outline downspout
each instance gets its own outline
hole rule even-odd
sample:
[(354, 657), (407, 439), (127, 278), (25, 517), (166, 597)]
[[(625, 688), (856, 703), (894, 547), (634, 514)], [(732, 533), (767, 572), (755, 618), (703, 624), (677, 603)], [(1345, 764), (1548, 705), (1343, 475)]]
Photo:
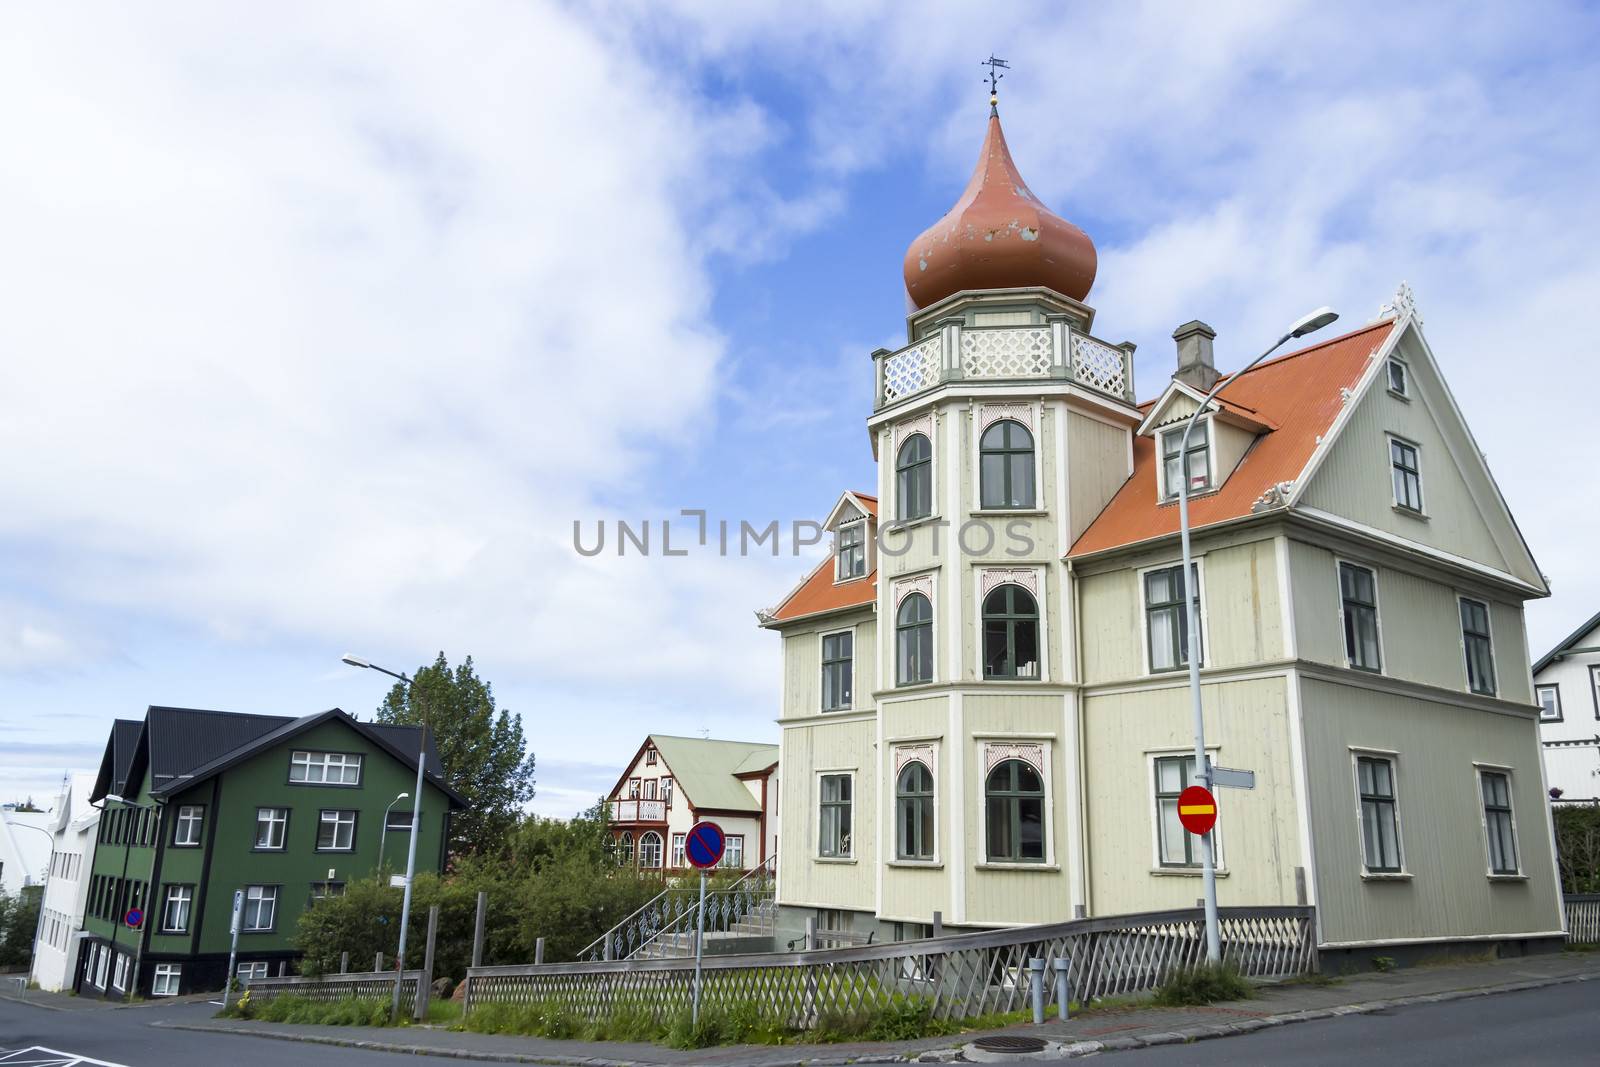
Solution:
[(1085, 682), (1081, 634), (1083, 627), (1080, 584), (1075, 572), (1074, 561), (1069, 558), (1066, 562), (1073, 598), (1073, 621), (1075, 677), (1078, 683), (1076, 727), (1079, 758), (1078, 779), (1081, 860), (1079, 894), (1083, 901), (1086, 918), (1095, 914), (1091, 893), (1092, 880), (1089, 875), (1091, 859), (1089, 824), (1089, 794), (1086, 783), (1087, 751)]
[(769, 774), (762, 776), (761, 783), (761, 807), (759, 821), (759, 865), (764, 865), (766, 861), (768, 787)]

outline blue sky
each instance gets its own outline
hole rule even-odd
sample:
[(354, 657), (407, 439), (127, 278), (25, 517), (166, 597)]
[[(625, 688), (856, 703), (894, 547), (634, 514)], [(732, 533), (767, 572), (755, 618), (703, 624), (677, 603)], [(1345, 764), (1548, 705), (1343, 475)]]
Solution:
[(49, 794), (64, 770), (93, 767), (109, 720), (161, 703), (297, 715), (335, 705), (366, 715), (382, 696), (381, 678), (337, 663), (346, 649), (396, 667), (469, 654), (524, 723), (541, 765), (538, 811), (567, 815), (605, 788), (646, 731), (775, 738), (777, 642), (753, 623), (805, 570), (796, 559), (578, 559), (570, 548), (572, 521), (657, 518), (698, 506), (734, 520), (819, 518), (842, 488), (870, 486), (870, 351), (904, 337), (900, 259), (909, 240), (953, 202), (975, 161), (987, 106), (978, 62), (992, 51), (1012, 61), (1001, 104), (1012, 151), (1034, 191), (1097, 241), (1096, 334), (1137, 342), (1140, 395), (1153, 395), (1171, 372), (1173, 326), (1197, 316), (1217, 327), (1219, 360), (1239, 363), (1305, 308), (1331, 302), (1358, 324), (1407, 279), (1416, 290), (1430, 340), (1556, 595), (1529, 608), (1530, 643), (1542, 649), (1600, 606), (1592, 564), (1592, 310), (1600, 276), (1597, 15), (1584, 5), (1047, 4), (857, 3), (676, 4), (275, 5), (272, 11), (161, 3), (138, 12), (49, 8), (12, 14), (0, 50), (0, 234), (0, 771), (9, 794)]

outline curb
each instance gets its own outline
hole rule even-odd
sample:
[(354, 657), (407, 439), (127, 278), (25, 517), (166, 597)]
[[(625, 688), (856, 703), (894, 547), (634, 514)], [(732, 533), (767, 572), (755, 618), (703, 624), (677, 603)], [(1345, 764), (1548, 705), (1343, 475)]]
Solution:
[[(1369, 1014), (1396, 1007), (1445, 1002), (1551, 987), (1600, 979), (1600, 974), (1578, 974), (1499, 985), (1391, 998), (1325, 1008), (1295, 1011), (1219, 1024), (1215, 1023), (1139, 1036), (1063, 1042), (1059, 1051), (1066, 1058), (1242, 1035), (1273, 1027), (1354, 1015)], [(429, 1046), (315, 1034), (299, 1034), (264, 1029), (155, 1021), (152, 1026), (164, 1029), (238, 1035), (367, 1050), (485, 1062), (547, 1064), (559, 1067), (661, 1067), (661, 1061), (612, 1059), (603, 1057), (493, 1051)], [(834, 1067), (847, 1064), (920, 1062), (925, 1063), (952, 1063), (960, 1048), (954, 1047), (907, 1053), (890, 1053), (835, 1056), (821, 1055), (763, 1062), (760, 1067)]]
[(1208, 1025), (1146, 1035), (1063, 1043), (1061, 1051), (1065, 1057), (1076, 1057), (1246, 1034), (1266, 1028), (1354, 1015), (1370, 1014), (1397, 1007), (1429, 1003), (1440, 1003), (1506, 993), (1511, 993), (1594, 980), (1598, 975), (1582, 974), (1498, 985), (1370, 1001), (1327, 1008), (1288, 1012), (1230, 1023)]

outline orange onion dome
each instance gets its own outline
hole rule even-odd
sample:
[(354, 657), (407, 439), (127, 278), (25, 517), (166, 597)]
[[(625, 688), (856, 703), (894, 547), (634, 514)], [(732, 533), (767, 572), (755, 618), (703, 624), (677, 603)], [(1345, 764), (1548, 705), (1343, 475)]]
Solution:
[(996, 109), (991, 109), (986, 138), (976, 167), (962, 196), (948, 212), (910, 244), (904, 262), (904, 280), (911, 301), (919, 311), (959, 291), (1044, 286), (1080, 301), (1086, 297), (1096, 276), (1097, 258), (1093, 242), (1082, 230), (1047, 209), (1024, 183), (1009, 152)]

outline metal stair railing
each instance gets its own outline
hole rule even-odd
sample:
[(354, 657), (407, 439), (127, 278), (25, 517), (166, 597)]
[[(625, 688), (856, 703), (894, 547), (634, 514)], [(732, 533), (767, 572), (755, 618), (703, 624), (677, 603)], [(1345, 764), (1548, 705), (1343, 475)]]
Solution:
[[(698, 906), (698, 887), (669, 886), (577, 952), (577, 960), (595, 962), (633, 958), (649, 944), (655, 943), (663, 934), (680, 929), (687, 916), (692, 930), (693, 916)], [(728, 894), (738, 894), (740, 899), (738, 915), (742, 917), (752, 909), (742, 906), (744, 897), (763, 894), (767, 900), (773, 896), (776, 861), (775, 855), (744, 874), (728, 888), (708, 894), (707, 915), (709, 920), (719, 914), (719, 910), (731, 911), (736, 907), (719, 899)], [(710, 897), (719, 897), (715, 908)]]

